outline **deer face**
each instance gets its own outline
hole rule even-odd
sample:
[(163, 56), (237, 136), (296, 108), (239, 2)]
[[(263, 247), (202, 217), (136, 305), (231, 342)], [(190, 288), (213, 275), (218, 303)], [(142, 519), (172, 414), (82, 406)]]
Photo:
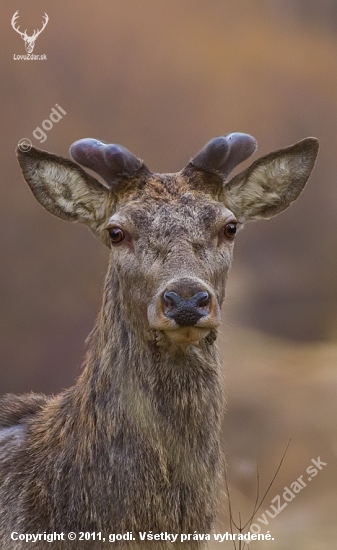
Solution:
[(24, 40), (25, 44), (25, 48), (27, 53), (32, 53), (34, 49), (35, 45), (35, 42), (36, 38), (34, 37), (26, 37)]
[(77, 162), (96, 171), (104, 180), (105, 185), (89, 175), (74, 162), (33, 148), (27, 152), (18, 152), (19, 160), (26, 180), (40, 203), (48, 210), (61, 218), (84, 223), (111, 249), (111, 272), (125, 317), (137, 330), (157, 331), (165, 342), (174, 342), (180, 345), (197, 344), (219, 325), (226, 280), (232, 259), (235, 233), (245, 221), (272, 216), (285, 209), (301, 192), (312, 170), (318, 150), (317, 139), (308, 138), (292, 146), (263, 157), (228, 182), (227, 176), (234, 166), (252, 154), (257, 146), (253, 137), (242, 134), (230, 134), (211, 141), (194, 157), (184, 170), (176, 174), (152, 174), (141, 161), (121, 146), (103, 144), (95, 140), (85, 139), (72, 145), (71, 154)]
[(108, 219), (107, 228), (111, 248), (112, 264), (119, 279), (123, 294), (129, 298), (127, 302), (131, 307), (127, 317), (132, 317), (133, 311), (137, 313), (138, 321), (147, 324), (153, 329), (164, 332), (169, 338), (179, 343), (197, 342), (220, 323), (220, 307), (223, 300), (226, 277), (231, 263), (234, 237), (237, 221), (232, 212), (209, 195), (191, 188), (185, 174), (160, 176), (149, 176), (138, 197), (127, 197), (116, 205), (116, 212)]

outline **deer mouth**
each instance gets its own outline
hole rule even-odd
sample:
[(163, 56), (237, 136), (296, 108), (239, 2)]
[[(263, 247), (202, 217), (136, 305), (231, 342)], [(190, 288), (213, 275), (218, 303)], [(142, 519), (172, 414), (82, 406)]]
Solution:
[(193, 326), (186, 326), (182, 327), (177, 327), (176, 329), (162, 330), (168, 339), (178, 344), (187, 345), (198, 345), (200, 341), (207, 337), (211, 330), (211, 328), (205, 328)]

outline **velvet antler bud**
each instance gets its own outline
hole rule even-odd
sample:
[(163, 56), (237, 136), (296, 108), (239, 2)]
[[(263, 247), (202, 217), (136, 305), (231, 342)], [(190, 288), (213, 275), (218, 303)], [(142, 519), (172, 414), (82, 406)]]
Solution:
[(242, 133), (233, 133), (215, 138), (208, 142), (200, 152), (191, 160), (190, 164), (201, 170), (217, 174), (224, 178), (226, 178), (236, 165), (242, 162), (251, 156), (255, 151), (257, 147), (257, 141), (250, 135)]
[(74, 142), (70, 148), (70, 153), (73, 159), (80, 164), (93, 170), (103, 178), (109, 186), (113, 186), (117, 179), (134, 176), (143, 166), (143, 161), (135, 156), (123, 146), (115, 144), (107, 144), (91, 138), (86, 138)]

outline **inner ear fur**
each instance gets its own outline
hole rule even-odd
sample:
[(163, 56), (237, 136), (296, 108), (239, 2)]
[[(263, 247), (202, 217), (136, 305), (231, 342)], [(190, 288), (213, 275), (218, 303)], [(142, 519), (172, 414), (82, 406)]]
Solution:
[(53, 214), (63, 219), (87, 224), (94, 230), (100, 219), (104, 216), (105, 203), (110, 191), (94, 178), (85, 172), (81, 167), (71, 160), (32, 147), (28, 152), (17, 151), (18, 160), (24, 176), (34, 195), (43, 207)]
[(318, 152), (318, 139), (310, 137), (302, 140), (289, 147), (272, 152), (260, 158), (243, 171), (231, 179), (223, 188), (223, 200), (228, 208), (242, 221), (273, 217), (287, 208), (301, 193), (313, 169)]

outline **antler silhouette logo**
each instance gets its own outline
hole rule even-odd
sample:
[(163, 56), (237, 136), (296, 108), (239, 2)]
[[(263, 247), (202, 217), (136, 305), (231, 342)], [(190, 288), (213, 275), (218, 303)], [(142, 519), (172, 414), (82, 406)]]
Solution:
[(45, 13), (43, 17), (43, 27), (39, 30), (35, 30), (31, 36), (27, 35), (27, 29), (23, 32), (19, 31), (19, 26), (16, 27), (16, 23), (19, 16), (19, 11), (17, 10), (13, 16), (11, 22), (13, 29), (20, 34), (23, 39), (25, 43), (25, 48), (28, 54), (32, 53), (34, 48), (37, 37), (39, 36), (46, 26), (49, 20), (49, 16)]

